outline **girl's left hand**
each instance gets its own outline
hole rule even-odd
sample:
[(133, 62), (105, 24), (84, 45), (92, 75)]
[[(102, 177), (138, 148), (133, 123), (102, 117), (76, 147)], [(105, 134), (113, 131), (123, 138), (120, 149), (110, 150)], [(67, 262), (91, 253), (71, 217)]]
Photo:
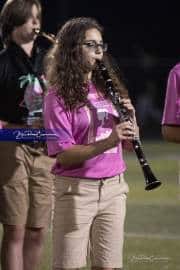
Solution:
[(121, 101), (124, 107), (127, 108), (128, 112), (129, 111), (131, 121), (132, 121), (135, 131), (135, 137), (139, 138), (139, 128), (137, 124), (135, 110), (134, 106), (132, 104), (130, 99), (128, 98), (122, 98)]
[(135, 115), (135, 109), (131, 102), (132, 101), (128, 98), (124, 98), (122, 99), (121, 100), (121, 101), (124, 107), (129, 111), (130, 115), (132, 115), (133, 119)]

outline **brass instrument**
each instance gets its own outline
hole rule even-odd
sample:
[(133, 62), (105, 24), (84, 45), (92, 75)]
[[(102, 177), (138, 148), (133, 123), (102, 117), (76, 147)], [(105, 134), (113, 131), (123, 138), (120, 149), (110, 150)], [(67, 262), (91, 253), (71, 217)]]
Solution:
[(51, 43), (56, 44), (58, 43), (58, 41), (55, 36), (56, 35), (52, 34), (46, 33), (42, 31), (38, 28), (35, 28), (34, 31), (38, 36), (42, 36), (49, 40)]

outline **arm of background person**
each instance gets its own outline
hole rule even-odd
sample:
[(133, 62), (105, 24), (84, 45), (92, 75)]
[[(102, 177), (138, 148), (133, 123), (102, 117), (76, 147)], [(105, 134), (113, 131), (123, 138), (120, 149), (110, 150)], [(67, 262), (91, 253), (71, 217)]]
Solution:
[(162, 128), (162, 135), (165, 140), (169, 142), (180, 143), (180, 126), (173, 126), (167, 125), (163, 125)]

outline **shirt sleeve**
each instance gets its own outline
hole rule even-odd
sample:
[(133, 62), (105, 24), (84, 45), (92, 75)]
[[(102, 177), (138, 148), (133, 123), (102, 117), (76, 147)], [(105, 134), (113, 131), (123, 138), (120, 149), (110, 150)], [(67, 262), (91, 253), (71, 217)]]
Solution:
[(47, 141), (48, 155), (50, 156), (54, 156), (75, 144), (75, 141), (72, 132), (72, 126), (71, 124), (72, 116), (70, 112), (66, 111), (62, 103), (55, 93), (50, 92), (46, 95), (44, 99), (44, 120), (45, 128), (48, 133), (55, 134), (55, 138), (48, 138), (48, 135), (47, 137)]
[(163, 115), (162, 121), (162, 125), (180, 125), (180, 75), (177, 70), (172, 70), (169, 75), (168, 79), (167, 86), (165, 101)]

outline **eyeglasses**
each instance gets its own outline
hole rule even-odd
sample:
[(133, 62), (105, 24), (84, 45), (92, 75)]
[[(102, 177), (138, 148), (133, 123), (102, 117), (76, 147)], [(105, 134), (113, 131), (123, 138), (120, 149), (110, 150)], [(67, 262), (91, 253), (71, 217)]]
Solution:
[(108, 47), (107, 43), (99, 43), (99, 44), (94, 41), (86, 41), (81, 44), (85, 46), (90, 50), (96, 51), (99, 47), (103, 52), (106, 52), (108, 48)]

